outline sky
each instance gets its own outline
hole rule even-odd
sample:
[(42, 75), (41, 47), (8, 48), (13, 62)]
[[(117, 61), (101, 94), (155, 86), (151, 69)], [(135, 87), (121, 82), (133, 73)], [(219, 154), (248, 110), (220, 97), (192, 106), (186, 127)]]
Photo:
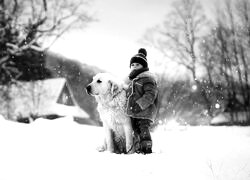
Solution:
[[(87, 64), (95, 65), (102, 69), (112, 73), (121, 77), (129, 73), (129, 62), (132, 56), (133, 56), (137, 53), (139, 48), (143, 47), (147, 49), (148, 55), (147, 57), (150, 70), (154, 72), (158, 71), (162, 71), (162, 67), (156, 66), (154, 62), (163, 60), (163, 57), (158, 50), (152, 48), (141, 43), (141, 40), (148, 29), (153, 27), (162, 23), (167, 14), (171, 10), (171, 5), (174, 0), (98, 0), (94, 0), (91, 7), (98, 21), (89, 24), (87, 28), (68, 33), (66, 34), (54, 44), (51, 48), (52, 51), (59, 53), (67, 57), (75, 59)], [(179, 67), (172, 63), (168, 65), (168, 71), (173, 71), (174, 75)], [(208, 1), (204, 0), (202, 1), (206, 2)]]

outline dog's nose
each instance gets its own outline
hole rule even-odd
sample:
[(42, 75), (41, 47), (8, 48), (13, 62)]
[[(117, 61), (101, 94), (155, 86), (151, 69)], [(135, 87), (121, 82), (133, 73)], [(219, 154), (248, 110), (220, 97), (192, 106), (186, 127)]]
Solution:
[(86, 88), (87, 93), (90, 95), (91, 90), (91, 86), (89, 84)]

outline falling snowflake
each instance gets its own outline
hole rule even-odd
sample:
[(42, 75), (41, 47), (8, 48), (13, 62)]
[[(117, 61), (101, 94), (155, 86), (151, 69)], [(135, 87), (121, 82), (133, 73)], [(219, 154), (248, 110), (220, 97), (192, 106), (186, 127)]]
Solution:
[(218, 103), (216, 103), (215, 106), (216, 109), (219, 109), (220, 108), (220, 104)]
[(197, 85), (192, 85), (192, 87), (191, 87), (193, 91), (196, 91), (197, 89)]

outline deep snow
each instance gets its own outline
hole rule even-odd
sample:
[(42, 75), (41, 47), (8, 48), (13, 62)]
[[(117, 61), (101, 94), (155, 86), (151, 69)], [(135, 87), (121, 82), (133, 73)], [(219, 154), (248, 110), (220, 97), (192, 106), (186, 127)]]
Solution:
[(154, 153), (149, 155), (134, 154), (132, 155), (119, 155), (106, 152), (101, 153), (96, 151), (96, 147), (102, 142), (103, 132), (101, 127), (97, 127), (77, 124), (70, 117), (57, 119), (52, 121), (40, 119), (30, 124), (25, 124), (13, 122), (0, 118), (0, 180), (72, 180), (95, 179), (156, 179), (181, 180), (185, 179), (196, 180), (246, 180), (250, 179), (250, 127), (208, 127), (204, 126), (192, 127), (182, 127), (174, 124), (160, 127), (152, 133), (154, 145), (153, 149)]

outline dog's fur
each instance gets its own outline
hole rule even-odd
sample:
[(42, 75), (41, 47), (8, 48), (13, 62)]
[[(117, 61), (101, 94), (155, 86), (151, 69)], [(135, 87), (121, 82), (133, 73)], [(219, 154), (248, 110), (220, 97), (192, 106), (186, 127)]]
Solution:
[(125, 110), (126, 106), (126, 93), (124, 84), (118, 80), (110, 74), (106, 73), (99, 73), (93, 77), (93, 81), (86, 87), (88, 94), (93, 95), (96, 99), (98, 106), (97, 108), (105, 131), (105, 143), (101, 150), (107, 150), (111, 152), (118, 153), (134, 153), (133, 142), (133, 132), (130, 118), (126, 114)]

